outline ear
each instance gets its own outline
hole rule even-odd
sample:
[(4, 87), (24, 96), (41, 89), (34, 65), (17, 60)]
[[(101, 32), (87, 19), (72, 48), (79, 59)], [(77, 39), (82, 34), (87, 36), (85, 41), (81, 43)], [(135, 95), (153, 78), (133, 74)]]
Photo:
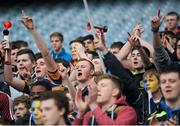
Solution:
[(62, 116), (64, 115), (65, 111), (64, 107), (63, 109), (62, 107), (59, 111), (59, 115)]
[(36, 61), (32, 61), (32, 65), (34, 69), (36, 65)]
[(91, 69), (90, 71), (90, 75), (94, 75), (95, 72), (94, 69)]
[(120, 93), (119, 89), (115, 88), (112, 90), (112, 96), (114, 97), (118, 96), (119, 92)]

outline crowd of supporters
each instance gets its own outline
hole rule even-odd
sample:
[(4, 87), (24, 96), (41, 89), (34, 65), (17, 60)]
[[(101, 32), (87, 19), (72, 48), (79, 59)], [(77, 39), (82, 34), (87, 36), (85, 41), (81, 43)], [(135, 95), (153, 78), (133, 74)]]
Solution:
[[(141, 23), (134, 24), (134, 28), (128, 32), (128, 37), (126, 42), (113, 42), (111, 46), (107, 47), (104, 31), (101, 28), (97, 29), (95, 35), (90, 34), (85, 36), (80, 35), (69, 43), (71, 50), (71, 54), (67, 53), (63, 45), (64, 39), (62, 33), (54, 31), (49, 38), (53, 50), (49, 50), (39, 33), (36, 27), (36, 24), (31, 17), (22, 12), (22, 18), (21, 22), (29, 32), (33, 38), (40, 52), (35, 54), (29, 47), (27, 42), (22, 40), (10, 41), (6, 39), (2, 39), (0, 45), (0, 124), (9, 125), (13, 124), (18, 125), (180, 125), (180, 28), (178, 25), (180, 21), (178, 13), (173, 11), (169, 12), (164, 16), (162, 16), (159, 9), (149, 22), (152, 32), (149, 36), (153, 38), (152, 44), (143, 39), (141, 35), (145, 32)], [(163, 31), (159, 31), (160, 26), (164, 22), (167, 24)]]

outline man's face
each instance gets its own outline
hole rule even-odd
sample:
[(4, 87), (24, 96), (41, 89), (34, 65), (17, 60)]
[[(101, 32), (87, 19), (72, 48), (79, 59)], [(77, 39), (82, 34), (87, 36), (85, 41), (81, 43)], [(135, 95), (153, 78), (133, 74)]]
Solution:
[(56, 52), (60, 51), (60, 50), (62, 47), (62, 41), (59, 40), (61, 39), (57, 36), (52, 36), (51, 39), (51, 43), (54, 51)]
[(17, 55), (18, 49), (14, 49), (12, 50), (11, 51), (11, 57), (12, 65), (15, 65), (16, 66), (17, 59)]
[(91, 61), (94, 63), (95, 69), (95, 73), (103, 73), (103, 69), (102, 68), (103, 64), (102, 64), (100, 59), (98, 58), (96, 58)]
[(170, 15), (165, 17), (167, 18), (165, 19), (166, 21), (166, 27), (169, 29), (167, 30), (171, 30), (171, 31), (175, 29), (177, 27), (178, 19), (177, 21), (177, 16), (175, 15)]
[(111, 99), (113, 96), (114, 86), (113, 88), (112, 81), (108, 79), (103, 79), (101, 80), (97, 83), (97, 86), (98, 91), (97, 96), (98, 94), (97, 98), (97, 103), (102, 105), (108, 103)]
[(21, 74), (27, 72), (27, 71), (31, 73), (33, 72), (33, 68), (34, 64), (30, 59), (29, 55), (27, 54), (21, 54), (23, 55), (18, 55), (17, 58), (17, 68), (19, 73)]
[(63, 111), (58, 109), (57, 105), (56, 105), (54, 100), (52, 99), (47, 99), (49, 100), (45, 100), (41, 101), (41, 105), (42, 115), (43, 123), (46, 125), (56, 125), (60, 124), (60, 120), (63, 120), (60, 118), (63, 118), (64, 113)]
[(132, 66), (135, 70), (139, 70), (143, 69), (143, 63), (141, 57), (141, 55), (138, 50), (133, 50), (131, 54), (131, 60)]
[(42, 119), (42, 115), (40, 107), (40, 101), (38, 100), (34, 100), (33, 102), (32, 100), (31, 109), (32, 118), (36, 125), (42, 125), (43, 123)]
[(166, 100), (171, 101), (178, 101), (176, 100), (180, 99), (180, 79), (178, 73), (174, 72), (169, 72), (171, 73), (164, 73), (160, 75), (160, 85), (162, 92), (163, 95)]
[(154, 74), (148, 74), (145, 78), (147, 82), (147, 89), (152, 93), (156, 93), (158, 91), (159, 87), (159, 82), (157, 78)]
[(77, 46), (81, 44), (78, 42), (73, 42), (71, 45), (72, 59), (74, 60), (78, 60), (77, 47)]
[(176, 46), (177, 46), (176, 49), (176, 54), (179, 61), (180, 59), (180, 40), (179, 40)]
[(19, 103), (19, 104), (14, 106), (14, 112), (17, 119), (18, 119), (24, 116), (28, 111), (28, 110), (25, 105), (24, 103)]
[(79, 61), (76, 65), (76, 78), (78, 81), (82, 81), (83, 82), (89, 80), (87, 79), (91, 79), (89, 78), (94, 74), (94, 70), (92, 69), (91, 64), (87, 61)]
[(42, 78), (46, 76), (47, 72), (47, 68), (45, 62), (43, 58), (41, 58), (36, 61), (35, 74), (37, 78)]
[(83, 43), (85, 44), (85, 47), (86, 51), (94, 51), (95, 50), (94, 47), (94, 42), (93, 41), (88, 39), (89, 40), (85, 40)]
[(119, 53), (120, 49), (118, 48), (111, 48), (111, 50), (109, 51), (113, 52), (111, 53), (115, 55)]
[(47, 91), (46, 88), (40, 85), (36, 85), (38, 86), (33, 86), (30, 92), (30, 100), (32, 100), (36, 95), (40, 95), (46, 92)]

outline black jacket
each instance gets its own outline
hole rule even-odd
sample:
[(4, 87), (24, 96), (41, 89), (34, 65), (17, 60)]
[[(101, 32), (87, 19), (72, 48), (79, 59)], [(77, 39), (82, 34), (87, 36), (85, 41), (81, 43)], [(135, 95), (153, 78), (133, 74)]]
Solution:
[(147, 97), (141, 89), (139, 89), (140, 81), (142, 80), (143, 76), (143, 74), (139, 74), (135, 76), (133, 76), (129, 71), (128, 73), (119, 61), (112, 53), (108, 52), (105, 56), (104, 54), (104, 63), (106, 67), (111, 73), (112, 74), (119, 77), (121, 80), (122, 81), (121, 86), (122, 91), (123, 95), (125, 95), (127, 100), (126, 100), (128, 104), (132, 106), (136, 110), (138, 119), (137, 118), (138, 122), (136, 123), (140, 124), (144, 124), (145, 120), (145, 116), (147, 115), (147, 100), (146, 102)]

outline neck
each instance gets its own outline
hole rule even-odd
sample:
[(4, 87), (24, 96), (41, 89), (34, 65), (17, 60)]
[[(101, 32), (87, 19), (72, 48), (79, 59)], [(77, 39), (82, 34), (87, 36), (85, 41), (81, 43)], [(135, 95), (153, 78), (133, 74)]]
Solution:
[(79, 81), (79, 87), (83, 89), (84, 88), (89, 85), (92, 81), (92, 79), (95, 79), (92, 77), (87, 80), (85, 81)]
[(171, 29), (168, 29), (168, 31), (172, 31), (173, 33), (177, 33), (176, 32), (177, 27), (175, 27)]
[(155, 101), (156, 101), (161, 99), (162, 97), (162, 95), (159, 89), (156, 93), (152, 93), (153, 98), (152, 96), (154, 102)]
[(143, 68), (139, 69), (137, 69), (133, 70), (138, 72), (138, 74), (141, 73), (145, 72), (145, 69)]
[(60, 118), (56, 125), (67, 125), (65, 119), (62, 117), (60, 117)]
[(62, 48), (58, 49), (60, 50), (55, 50), (53, 51), (57, 53), (62, 51)]
[(116, 99), (115, 98), (111, 98), (109, 101), (101, 105), (101, 108), (104, 113), (106, 111), (115, 103)]
[(170, 107), (172, 109), (176, 109), (180, 108), (180, 96), (178, 99), (172, 100), (167, 100), (165, 101), (168, 107)]

